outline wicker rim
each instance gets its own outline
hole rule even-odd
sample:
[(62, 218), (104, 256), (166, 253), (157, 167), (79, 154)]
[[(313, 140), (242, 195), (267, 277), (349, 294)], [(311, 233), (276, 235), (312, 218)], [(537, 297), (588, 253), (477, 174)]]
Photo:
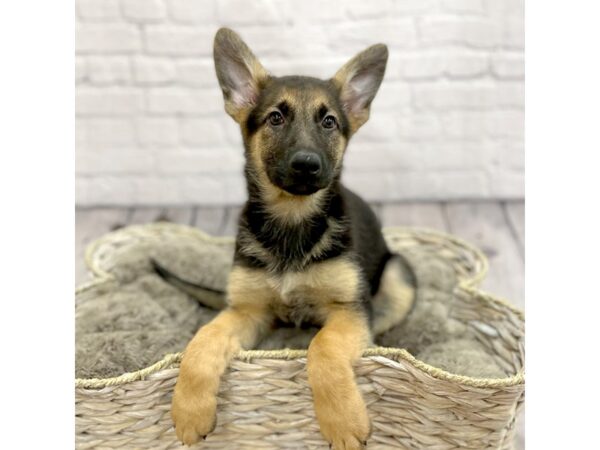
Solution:
[[(396, 361), (403, 360), (435, 378), (474, 387), (485, 388), (497, 388), (524, 384), (525, 380), (524, 367), (511, 377), (493, 379), (487, 378), (478, 378), (455, 374), (430, 365), (416, 358), (405, 349), (384, 347), (373, 347), (365, 350), (362, 356), (369, 358), (385, 357)], [(422, 236), (447, 240), (472, 252), (475, 257), (479, 269), (472, 277), (461, 280), (456, 289), (471, 294), (479, 301), (492, 303), (507, 308), (524, 321), (524, 313), (507, 301), (483, 291), (476, 287), (487, 274), (489, 265), (486, 257), (481, 250), (455, 236), (425, 228), (399, 227), (389, 227), (384, 230), (393, 233), (417, 233)], [(156, 363), (136, 371), (109, 378), (75, 378), (75, 388), (98, 389), (143, 380), (155, 373), (168, 368), (174, 368), (181, 360), (183, 352), (167, 355)], [(94, 256), (98, 248), (113, 239), (115, 235), (124, 230), (147, 229), (148, 224), (130, 226), (107, 234), (89, 244), (85, 253), (86, 264), (92, 273), (94, 279), (76, 288), (76, 295), (98, 286), (116, 281), (116, 277), (96, 264)], [(306, 358), (307, 350), (298, 350), (283, 349), (279, 350), (248, 350), (239, 352), (234, 359), (249, 361), (253, 359), (291, 359)], [(217, 237), (209, 235), (201, 230), (182, 225), (164, 222), (152, 224), (153, 229), (158, 232), (165, 229), (175, 229), (182, 234), (215, 244), (229, 245), (235, 241), (233, 237)]]

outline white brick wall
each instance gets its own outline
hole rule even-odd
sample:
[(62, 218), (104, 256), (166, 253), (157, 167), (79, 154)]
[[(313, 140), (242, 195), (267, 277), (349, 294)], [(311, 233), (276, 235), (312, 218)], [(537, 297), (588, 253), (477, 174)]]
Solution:
[(426, 199), (485, 198), (521, 198), (524, 194), (523, 126), (524, 122), (523, 0), (391, 0), (368, 2), (361, 0), (334, 1), (300, 0), (76, 0), (76, 175), (77, 203), (84, 205), (115, 204), (241, 204), (245, 195), (241, 171), (243, 159), (239, 130), (224, 111), (211, 57), (213, 36), (219, 26), (227, 25), (238, 31), (271, 72), (279, 75), (295, 73), (330, 77), (341, 64), (366, 46), (381, 41), (390, 46), (390, 59), (384, 83), (374, 103), (371, 119), (350, 144), (344, 181), (370, 199), (384, 201)]

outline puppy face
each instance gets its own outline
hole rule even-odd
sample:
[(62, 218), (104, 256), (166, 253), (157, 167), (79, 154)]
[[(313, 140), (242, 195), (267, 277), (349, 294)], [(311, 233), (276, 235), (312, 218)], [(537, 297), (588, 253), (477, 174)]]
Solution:
[(350, 132), (350, 125), (341, 105), (338, 93), (332, 82), (305, 77), (272, 77), (261, 93), (256, 104), (243, 124), (248, 151), (258, 170), (264, 170), (270, 183), (292, 195), (310, 195), (328, 186), (334, 175), (340, 171), (343, 155)]
[(220, 29), (215, 37), (214, 52), (216, 71), (224, 97), (226, 110), (240, 125), (244, 140), (248, 162), (256, 179), (265, 189), (278, 190), (293, 196), (309, 196), (328, 186), (341, 169), (343, 156), (349, 139), (368, 118), (370, 105), (382, 81), (387, 60), (387, 47), (381, 44), (373, 46), (360, 53), (341, 68), (332, 79), (326, 80), (298, 76), (276, 77), (268, 73), (237, 34), (227, 29)]

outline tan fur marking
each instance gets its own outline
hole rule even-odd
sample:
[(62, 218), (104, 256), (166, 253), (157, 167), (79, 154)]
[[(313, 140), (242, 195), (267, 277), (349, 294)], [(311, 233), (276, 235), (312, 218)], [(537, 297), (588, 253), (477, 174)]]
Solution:
[(268, 291), (272, 293), (260, 275), (250, 270), (234, 268), (229, 284), (229, 302), (231, 306), (224, 310), (208, 324), (202, 327), (187, 346), (181, 363), (180, 370), (174, 393), (171, 412), (176, 428), (177, 437), (186, 445), (192, 445), (214, 429), (216, 418), (216, 399), (220, 378), (232, 358), (239, 350), (253, 347), (261, 336), (268, 330), (273, 317), (268, 307), (268, 300), (263, 297)]
[(267, 281), (266, 271), (262, 269), (255, 269), (234, 265), (229, 275), (227, 293), (228, 298), (227, 300), (230, 306), (253, 306), (262, 309), (268, 308), (269, 304), (277, 297), (277, 294), (272, 288)]
[(397, 262), (392, 259), (388, 263), (385, 268), (381, 278), (380, 287), (378, 292), (372, 301), (374, 313), (373, 332), (376, 335), (384, 332), (401, 322), (406, 316), (412, 307), (415, 297), (415, 291), (413, 287), (406, 283), (401, 274), (401, 268)]
[(292, 294), (297, 295), (303, 294), (314, 299), (320, 299), (321, 303), (327, 304), (332, 303), (348, 303), (357, 301), (360, 285), (360, 276), (357, 266), (351, 261), (343, 257), (339, 257), (312, 264), (305, 271), (289, 272), (277, 277), (269, 276), (269, 283), (281, 296), (283, 301)]
[(317, 334), (309, 346), (307, 362), (308, 380), (312, 389), (315, 411), (320, 427), (321, 432), (327, 441), (331, 443), (335, 449), (364, 449), (363, 445), (370, 433), (370, 422), (365, 404), (356, 384), (352, 366), (369, 343), (370, 336), (366, 317), (360, 312), (347, 308), (338, 308), (331, 311), (324, 326)]
[(268, 279), (269, 284), (279, 295), (278, 301), (274, 302), (272, 307), (275, 314), (283, 320), (298, 323), (302, 321), (324, 323), (331, 309), (342, 304), (350, 305), (358, 301), (361, 285), (359, 270), (354, 263), (342, 257), (311, 264), (306, 270), (295, 272), (287, 272), (281, 275), (270, 275)]
[(268, 212), (274, 217), (285, 223), (297, 223), (306, 219), (320, 211), (321, 206), (325, 191), (321, 190), (311, 195), (305, 196), (296, 196), (288, 193), (272, 185), (273, 189), (269, 188), (265, 190), (265, 198), (267, 205)]

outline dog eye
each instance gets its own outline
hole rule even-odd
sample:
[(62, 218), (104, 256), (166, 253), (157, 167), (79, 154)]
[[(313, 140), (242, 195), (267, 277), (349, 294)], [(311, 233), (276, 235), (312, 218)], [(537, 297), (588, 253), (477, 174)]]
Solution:
[(268, 119), (270, 124), (274, 126), (277, 126), (283, 124), (284, 120), (284, 119), (281, 113), (277, 111), (274, 111), (269, 114)]
[(337, 122), (334, 116), (329, 115), (325, 117), (322, 122), (322, 126), (327, 129), (331, 129), (337, 126)]

